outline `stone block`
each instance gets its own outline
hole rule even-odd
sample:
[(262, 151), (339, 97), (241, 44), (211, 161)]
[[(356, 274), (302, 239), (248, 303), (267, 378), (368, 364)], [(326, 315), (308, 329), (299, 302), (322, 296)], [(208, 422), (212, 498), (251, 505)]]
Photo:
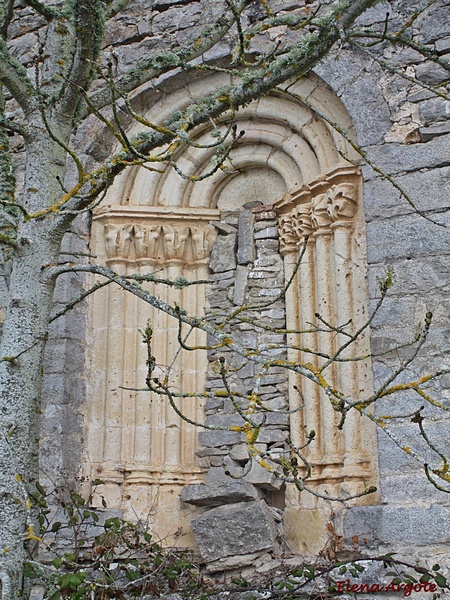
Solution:
[[(243, 478), (248, 482), (254, 485), (255, 487), (271, 491), (277, 491), (283, 486), (283, 480), (277, 477), (274, 473), (269, 471), (258, 463), (257, 461), (253, 460), (251, 468), (248, 474)], [(265, 461), (268, 465), (276, 469), (276, 468), (280, 466), (265, 459)]]
[(213, 221), (212, 224), (219, 232), (220, 233), (225, 235), (232, 234), (237, 234), (237, 228), (223, 221)]
[(250, 458), (247, 444), (239, 444), (238, 445), (233, 447), (230, 452), (229, 455), (232, 460), (244, 462), (244, 461), (248, 461)]
[[(403, 173), (413, 171), (418, 171), (425, 168), (438, 168), (448, 166), (448, 156), (450, 153), (450, 135), (435, 138), (426, 143), (419, 143), (411, 145), (389, 144), (384, 144), (370, 148), (368, 155), (371, 160), (382, 170), (390, 174)], [(368, 179), (373, 179), (375, 175), (369, 170), (364, 170), (367, 175)]]
[(450, 512), (448, 508), (439, 505), (427, 506), (399, 507), (382, 505), (384, 506), (368, 506), (354, 507), (345, 514), (343, 522), (344, 528), (344, 536), (346, 540), (359, 540), (360, 545), (367, 547), (375, 547), (380, 544), (392, 547), (411, 546), (420, 547), (429, 544), (448, 544), (450, 540)]
[(233, 445), (239, 443), (241, 434), (238, 432), (217, 430), (200, 431), (198, 435), (200, 445), (208, 446), (213, 447), (218, 447), (224, 445)]
[(211, 270), (216, 273), (223, 272), (235, 269), (236, 265), (235, 251), (237, 235), (232, 233), (228, 235), (219, 235), (216, 239), (213, 246), (210, 259), (210, 263), (209, 265)]
[(221, 409), (223, 408), (224, 402), (223, 398), (208, 398), (208, 399), (205, 404), (204, 409), (205, 411), (209, 411)]
[[(450, 169), (447, 167), (439, 169), (434, 169), (430, 171), (410, 173), (395, 179), (399, 184), (412, 199), (418, 209), (428, 210), (443, 207), (443, 200), (441, 190), (450, 185)], [(414, 211), (404, 199), (399, 199), (398, 194), (388, 181), (378, 180), (369, 181), (364, 187), (364, 198), (365, 212), (367, 221), (401, 215)]]
[(253, 235), (254, 216), (250, 210), (244, 209), (239, 213), (239, 226), (238, 241), (237, 260), (239, 265), (246, 265), (254, 261), (256, 257)]
[(434, 502), (438, 505), (442, 500), (443, 494), (427, 480), (422, 470), (416, 475), (404, 475), (397, 473), (390, 476), (384, 475), (380, 483), (381, 499), (382, 503), (394, 503), (407, 506), (415, 503), (418, 498), (426, 498), (428, 502)]
[(233, 303), (238, 306), (241, 306), (245, 304), (245, 295), (249, 273), (247, 266), (238, 265), (236, 271), (236, 275), (234, 285)]
[(422, 123), (426, 126), (436, 122), (446, 120), (450, 114), (450, 102), (442, 98), (432, 98), (419, 103), (419, 112)]
[(209, 426), (222, 426), (226, 427), (237, 426), (239, 427), (244, 425), (245, 421), (238, 413), (232, 414), (228, 414), (216, 413), (216, 414), (208, 416), (205, 423)]
[(270, 510), (264, 501), (240, 503), (217, 507), (210, 510), (192, 520), (192, 527), (202, 558), (208, 563), (231, 556), (247, 555), (273, 548), (276, 537), (276, 526)]
[(317, 510), (310, 510), (293, 507), (287, 507), (283, 515), (284, 525), (284, 529), (286, 533), (286, 543), (289, 549), (298, 554), (306, 554), (317, 555), (325, 546), (330, 536), (327, 526), (328, 517), (325, 511)]
[(239, 569), (248, 565), (253, 565), (255, 560), (260, 556), (260, 553), (254, 553), (252, 554), (246, 554), (234, 556), (230, 556), (216, 560), (211, 562), (206, 565), (206, 571), (209, 573), (221, 572), (234, 569)]
[(446, 38), (436, 40), (435, 46), (436, 50), (439, 54), (445, 54), (450, 53), (450, 37), (446, 37)]
[(450, 133), (450, 122), (444, 122), (432, 126), (420, 128), (419, 130), (422, 143), (425, 142), (435, 137), (443, 135)]
[(358, 140), (359, 144), (363, 146), (376, 144), (380, 143), (384, 136), (391, 128), (391, 120), (388, 106), (381, 92), (379, 82), (374, 73), (374, 76), (355, 77), (354, 82), (343, 94), (342, 98), (350, 113), (357, 132)]
[[(259, 433), (257, 441), (260, 443), (265, 443), (269, 444), (273, 443), (284, 442), (287, 436), (287, 431), (282, 431), (278, 429), (262, 429)], [(241, 433), (241, 441), (246, 441), (245, 433)]]
[(428, 44), (435, 41), (450, 36), (450, 22), (448, 16), (448, 6), (443, 5), (436, 7), (433, 11), (433, 19), (430, 19), (427, 11), (422, 12), (422, 13), (417, 20), (415, 25), (418, 29), (419, 33), (418, 40), (422, 43)]
[(184, 488), (180, 495), (181, 500), (189, 504), (205, 507), (214, 507), (224, 505), (259, 500), (258, 490), (250, 483), (241, 479), (233, 479), (228, 476), (226, 480), (221, 480), (217, 483), (205, 483), (189, 485)]
[[(385, 262), (389, 263), (392, 259), (407, 258), (412, 256), (419, 257), (432, 254), (443, 255), (449, 252), (450, 234), (448, 228), (438, 227), (434, 224), (419, 218), (415, 214), (387, 222), (372, 222), (367, 226), (368, 264)], [(435, 215), (435, 219), (439, 222), (444, 223), (446, 218), (442, 215)]]
[(426, 62), (421, 64), (416, 67), (416, 76), (418, 80), (423, 82), (431, 86), (437, 86), (448, 79), (448, 71), (439, 65), (431, 61)]
[(255, 240), (268, 239), (278, 239), (279, 237), (278, 229), (275, 225), (271, 227), (266, 227), (260, 230), (256, 233), (255, 234)]
[(228, 454), (228, 449), (214, 448), (209, 448), (205, 447), (196, 451), (195, 454), (197, 457), (202, 458), (213, 456), (223, 456)]

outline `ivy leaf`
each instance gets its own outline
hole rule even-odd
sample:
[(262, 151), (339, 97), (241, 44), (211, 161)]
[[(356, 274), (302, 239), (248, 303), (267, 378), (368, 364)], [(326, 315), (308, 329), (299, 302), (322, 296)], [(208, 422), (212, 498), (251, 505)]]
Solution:
[(440, 573), (437, 573), (434, 578), (436, 582), (439, 587), (443, 588), (447, 586), (447, 580), (445, 576)]

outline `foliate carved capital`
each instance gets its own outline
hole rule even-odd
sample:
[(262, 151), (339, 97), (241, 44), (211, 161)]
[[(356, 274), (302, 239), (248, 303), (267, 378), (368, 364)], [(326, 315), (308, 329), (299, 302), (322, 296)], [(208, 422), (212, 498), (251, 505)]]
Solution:
[(312, 221), (311, 204), (299, 205), (286, 215), (282, 215), (279, 220), (280, 249), (282, 253), (292, 252), (296, 251), (302, 242), (304, 237), (314, 231), (314, 227)]
[(106, 224), (104, 227), (106, 253), (108, 258), (115, 258), (128, 259), (130, 252), (132, 243), (133, 231), (133, 225), (122, 225)]
[(327, 211), (330, 219), (334, 222), (344, 219), (352, 218), (355, 214), (357, 209), (357, 203), (356, 196), (357, 192), (355, 184), (350, 183), (343, 183), (331, 186), (326, 195), (327, 199)]
[(108, 260), (119, 259), (131, 260), (136, 259), (154, 259), (160, 261), (178, 261), (188, 264), (206, 261), (209, 256), (214, 236), (214, 230), (207, 224), (184, 224), (180, 223), (172, 224), (158, 223), (127, 225), (106, 224), (104, 228), (105, 234), (105, 247)]
[[(358, 189), (359, 173), (352, 169), (340, 169), (324, 178), (320, 179), (305, 186), (288, 197), (283, 197), (277, 206), (282, 212), (279, 221), (280, 249), (283, 254), (297, 251), (302, 244), (305, 236), (312, 234), (323, 234), (331, 231), (333, 227), (350, 224), (357, 211), (358, 201)], [(290, 211), (286, 212), (291, 207)]]
[(327, 228), (331, 223), (331, 219), (328, 210), (327, 198), (327, 194), (321, 194), (312, 198), (311, 209), (311, 219), (315, 230), (322, 228)]

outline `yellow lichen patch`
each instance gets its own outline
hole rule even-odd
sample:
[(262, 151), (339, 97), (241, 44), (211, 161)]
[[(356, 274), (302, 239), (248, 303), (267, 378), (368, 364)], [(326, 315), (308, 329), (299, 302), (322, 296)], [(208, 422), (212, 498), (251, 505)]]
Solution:
[(37, 536), (34, 532), (34, 527), (31, 525), (29, 525), (26, 536), (26, 539), (31, 540), (37, 541), (41, 541), (41, 538)]
[(263, 460), (260, 460), (259, 463), (263, 468), (270, 472), (274, 471), (273, 467), (271, 467), (268, 463)]
[(407, 446), (403, 446), (402, 448), (406, 453), (410, 455), (412, 454), (412, 449)]

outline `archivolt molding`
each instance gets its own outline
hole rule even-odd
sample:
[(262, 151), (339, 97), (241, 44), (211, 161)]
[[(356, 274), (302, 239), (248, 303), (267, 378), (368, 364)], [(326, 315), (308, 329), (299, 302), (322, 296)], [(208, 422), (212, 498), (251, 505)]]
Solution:
[[(119, 177), (93, 216), (92, 253), (123, 275), (158, 273), (159, 278), (199, 280), (208, 279), (208, 261), (215, 232), (210, 223), (219, 219), (219, 210), (237, 210), (252, 199), (271, 203), (278, 197), (280, 244), (284, 257), (286, 282), (291, 279), (305, 235), (310, 236), (307, 248), (294, 282), (286, 292), (287, 329), (309, 331), (317, 312), (328, 322), (351, 323), (357, 328), (366, 317), (364, 242), (360, 171), (350, 162), (357, 158), (350, 144), (311, 110), (281, 89), (240, 110), (234, 119), (238, 129), (247, 132), (231, 153), (227, 171), (220, 169), (204, 181), (193, 183), (189, 178), (198, 178), (211, 170), (213, 149), (184, 147), (174, 159), (187, 178), (182, 178), (171, 168), (162, 173), (133, 167)], [(103, 492), (109, 507), (128, 509), (128, 516), (151, 514), (151, 522), (162, 538), (180, 527), (189, 532), (186, 509), (180, 505), (179, 492), (183, 484), (201, 481), (202, 471), (196, 462), (197, 430), (179, 418), (167, 403), (140, 390), (145, 379), (145, 353), (140, 332), (150, 317), (154, 331), (156, 360), (163, 368), (171, 363), (177, 351), (178, 322), (111, 287), (99, 291), (92, 300), (92, 379), (89, 386), (92, 403), (89, 414), (87, 474), (94, 479), (100, 477), (105, 483)], [(376, 469), (374, 433), (357, 416), (348, 416), (343, 439), (337, 434), (337, 418), (325, 395), (309, 381), (302, 382), (290, 371), (291, 438), (294, 444), (302, 445), (305, 428), (316, 430), (318, 442), (310, 449), (317, 487), (337, 496), (343, 491), (354, 493), (373, 480)], [(352, 132), (351, 122), (341, 102), (317, 76), (307, 77), (289, 86), (292, 91), (338, 124), (341, 129)], [(227, 83), (226, 77), (218, 74), (193, 81), (152, 106), (144, 116), (151, 122), (162, 122), (171, 112), (183, 109), (191, 100)], [(207, 361), (205, 352), (177, 358), (172, 374), (175, 387), (191, 393), (202, 389), (206, 383)], [(331, 369), (330, 381), (354, 398), (371, 387), (369, 363), (345, 363)], [(179, 290), (149, 283), (147, 288), (168, 303), (181, 305), (191, 314), (203, 316), (206, 300), (203, 284)], [(339, 340), (318, 332), (290, 336), (289, 344), (332, 354)], [(287, 509), (296, 521), (300, 510), (316, 507), (315, 500), (287, 490)], [(202, 401), (184, 403), (183, 412), (195, 422), (203, 421)], [(211, 143), (208, 123), (194, 130), (192, 138), (196, 144)], [(288, 360), (319, 360), (291, 348)], [(299, 411), (295, 384), (308, 399), (304, 411)], [(204, 345), (206, 341), (201, 332), (193, 332), (190, 345)], [(217, 127), (226, 128), (227, 116), (217, 121)], [(358, 351), (367, 351), (366, 340), (362, 339)]]

